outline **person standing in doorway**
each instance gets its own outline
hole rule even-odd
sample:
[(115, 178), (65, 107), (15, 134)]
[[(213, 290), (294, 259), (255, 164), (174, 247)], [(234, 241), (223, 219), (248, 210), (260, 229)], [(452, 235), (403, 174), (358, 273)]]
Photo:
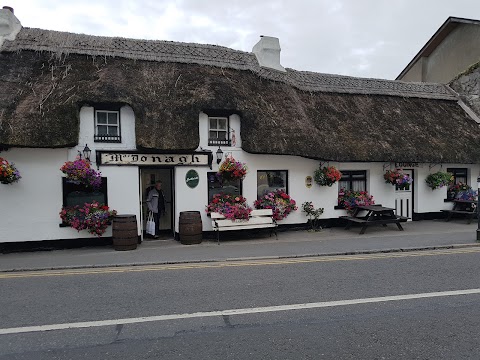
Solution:
[(160, 180), (155, 182), (155, 186), (149, 192), (147, 196), (147, 203), (148, 209), (152, 212), (154, 216), (155, 226), (155, 233), (154, 238), (157, 239), (159, 238), (159, 233), (160, 217), (165, 214), (166, 207), (166, 203), (164, 194), (162, 188), (162, 183)]

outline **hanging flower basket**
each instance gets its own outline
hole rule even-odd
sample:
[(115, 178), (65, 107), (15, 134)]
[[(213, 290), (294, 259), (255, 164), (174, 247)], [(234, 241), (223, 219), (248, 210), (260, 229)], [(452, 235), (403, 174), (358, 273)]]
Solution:
[(66, 176), (67, 180), (73, 183), (78, 184), (82, 184), (87, 187), (95, 189), (99, 189), (101, 185), (101, 173), (94, 170), (90, 167), (90, 162), (83, 159), (79, 159), (74, 161), (67, 161), (60, 169)]
[(108, 206), (100, 204), (94, 200), (92, 203), (85, 203), (83, 207), (78, 206), (61, 208), (60, 217), (62, 222), (79, 231), (87, 229), (89, 233), (100, 237), (111, 223), (117, 212), (114, 210), (110, 210)]
[(221, 193), (219, 194), (215, 194), (211, 202), (207, 205), (205, 211), (209, 214), (215, 212), (222, 214), (225, 218), (233, 221), (238, 220), (248, 220), (250, 214), (252, 210), (247, 204), (246, 198), (240, 195), (234, 195)]
[(220, 166), (218, 171), (217, 176), (223, 180), (231, 181), (234, 180), (242, 180), (246, 176), (248, 168), (247, 168), (246, 164), (235, 160), (232, 156), (228, 156), (223, 162)]
[(412, 179), (409, 175), (404, 173), (402, 169), (398, 169), (392, 170), (387, 170), (384, 175), (385, 182), (389, 184), (395, 185), (402, 189), (408, 188), (411, 183), (412, 183)]
[(18, 182), (21, 177), (19, 172), (16, 168), (13, 162), (10, 162), (5, 159), (1, 157), (0, 158), (0, 183), (5, 184), (10, 184), (16, 182)]
[(372, 195), (371, 195), (366, 191), (356, 191), (341, 189), (338, 196), (338, 205), (343, 207), (348, 211), (346, 212), (352, 213), (357, 206), (362, 205), (371, 205), (375, 204), (375, 202)]
[(323, 186), (331, 186), (341, 179), (342, 175), (340, 171), (336, 168), (333, 166), (329, 166), (325, 167), (320, 167), (314, 171), (314, 180), (318, 185)]
[(428, 175), (425, 181), (426, 181), (427, 185), (428, 186), (433, 190), (446, 186), (452, 183), (454, 179), (453, 174), (446, 172), (439, 172), (441, 171)]
[(257, 209), (272, 209), (273, 215), (274, 220), (281, 220), (285, 218), (293, 211), (297, 210), (296, 202), (282, 189), (279, 189), (274, 192), (271, 192), (264, 195), (259, 199), (254, 202), (254, 207)]

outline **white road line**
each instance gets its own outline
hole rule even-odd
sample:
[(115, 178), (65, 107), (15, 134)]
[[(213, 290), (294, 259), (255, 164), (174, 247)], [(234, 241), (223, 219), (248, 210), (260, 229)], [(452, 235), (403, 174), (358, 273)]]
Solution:
[(273, 312), (308, 309), (331, 307), (383, 302), (407, 300), (463, 295), (480, 294), (480, 289), (468, 289), (462, 290), (436, 292), (402, 295), (357, 299), (297, 304), (263, 307), (238, 309), (180, 314), (176, 314), (131, 318), (83, 322), (57, 324), (0, 329), (0, 335), (16, 334), (20, 333), (37, 332), (82, 328), (98, 327), (118, 325), (174, 320), (206, 317), (227, 316)]

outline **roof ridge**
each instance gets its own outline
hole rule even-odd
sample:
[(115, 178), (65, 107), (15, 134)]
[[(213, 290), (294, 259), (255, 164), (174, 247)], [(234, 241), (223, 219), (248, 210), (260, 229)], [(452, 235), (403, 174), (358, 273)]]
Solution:
[(72, 53), (99, 56), (120, 57), (137, 60), (194, 64), (204, 65), (241, 70), (249, 70), (266, 79), (285, 83), (298, 89), (306, 91), (317, 91), (337, 93), (351, 93), (446, 99), (452, 100), (457, 99), (440, 84), (416, 83), (410, 83), (383, 79), (354, 77), (346, 75), (339, 75), (289, 69), (285, 72), (281, 72), (260, 66), (255, 54), (217, 45), (178, 42), (163, 40), (148, 40), (90, 35), (33, 28), (22, 28), (14, 41), (6, 41), (2, 47), (2, 51), (13, 52), (24, 50), (52, 52), (58, 54), (68, 54)]

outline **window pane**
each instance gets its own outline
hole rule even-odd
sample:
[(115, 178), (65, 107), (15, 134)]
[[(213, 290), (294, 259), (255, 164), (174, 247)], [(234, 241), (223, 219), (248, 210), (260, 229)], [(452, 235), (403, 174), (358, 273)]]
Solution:
[(225, 119), (218, 119), (218, 129), (225, 130), (226, 130), (227, 127), (226, 123), (227, 125), (227, 120)]
[(118, 114), (116, 113), (108, 113), (108, 124), (118, 124)]
[(118, 127), (110, 126), (108, 128), (108, 134), (113, 136), (117, 136), (119, 135), (118, 132)]
[(241, 180), (228, 181), (224, 181), (222, 185), (217, 177), (215, 172), (207, 172), (208, 186), (208, 201), (211, 202), (215, 194), (219, 194), (221, 193), (228, 194), (241, 195)]
[(365, 183), (364, 181), (353, 181), (352, 183), (352, 187), (354, 191), (364, 191), (366, 190)]
[(211, 118), (209, 119), (210, 123), (210, 129), (217, 129), (217, 119), (213, 118)]
[(107, 126), (102, 125), (98, 125), (100, 126), (97, 126), (97, 135), (107, 135)]
[(218, 131), (217, 134), (217, 138), (221, 140), (225, 140), (227, 139), (226, 135), (227, 133), (223, 131)]
[(210, 131), (209, 134), (209, 139), (216, 139), (217, 137), (217, 132), (215, 131)]
[(339, 190), (341, 189), (350, 190), (350, 182), (348, 181), (340, 180), (339, 183)]
[(107, 113), (98, 111), (97, 114), (97, 123), (100, 124), (106, 124), (107, 122)]
[(257, 171), (257, 199), (266, 194), (270, 192), (273, 192), (279, 189), (283, 189), (286, 192), (288, 192), (286, 185), (287, 185), (287, 171)]

